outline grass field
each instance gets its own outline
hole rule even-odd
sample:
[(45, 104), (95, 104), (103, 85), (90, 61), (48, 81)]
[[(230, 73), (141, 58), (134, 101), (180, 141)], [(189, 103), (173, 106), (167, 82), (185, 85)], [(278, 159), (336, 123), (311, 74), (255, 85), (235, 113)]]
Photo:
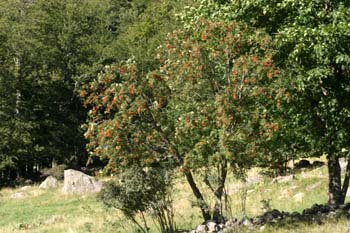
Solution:
[[(37, 185), (24, 188), (4, 189), (0, 190), (0, 233), (19, 232), (38, 233), (51, 232), (49, 233), (74, 232), (135, 232), (135, 228), (116, 210), (107, 209), (98, 201), (94, 195), (80, 196), (69, 196), (61, 194), (61, 188), (54, 190), (46, 191), (40, 190)], [(325, 166), (316, 169), (298, 173), (295, 179), (284, 183), (273, 183), (271, 178), (260, 178), (259, 182), (248, 186), (246, 209), (248, 216), (256, 216), (263, 212), (261, 201), (265, 200), (270, 203), (270, 208), (288, 211), (300, 211), (317, 203), (321, 204), (327, 202), (327, 171)], [(174, 193), (177, 228), (184, 229), (193, 229), (197, 225), (201, 223), (200, 212), (198, 208), (192, 206), (193, 198), (187, 185), (179, 177)], [(344, 218), (339, 219), (328, 219), (322, 225), (301, 223), (292, 225), (274, 226), (267, 226), (263, 229), (258, 228), (239, 230), (239, 232), (350, 232), (350, 221)], [(241, 183), (232, 179), (228, 182), (227, 189), (230, 194), (232, 216), (241, 217)], [(153, 232), (158, 232), (155, 225), (150, 218), (149, 222)], [(16, 193), (21, 193), (25, 197), (17, 198), (11, 197)], [(250, 177), (258, 177), (256, 171), (251, 171)]]

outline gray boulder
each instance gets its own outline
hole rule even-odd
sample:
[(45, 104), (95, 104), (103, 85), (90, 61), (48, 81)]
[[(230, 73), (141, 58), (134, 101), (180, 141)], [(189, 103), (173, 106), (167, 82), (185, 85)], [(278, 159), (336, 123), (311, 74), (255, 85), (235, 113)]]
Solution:
[(30, 189), (32, 187), (30, 186), (24, 186), (20, 188), (20, 190), (25, 191)]
[(225, 223), (225, 227), (228, 228), (232, 228), (238, 225), (239, 225), (239, 223), (238, 219), (234, 218), (230, 220), (229, 220)]
[(249, 227), (253, 225), (250, 219), (248, 218), (243, 218), (245, 219), (241, 219), (243, 220), (242, 223), (243, 226)]
[(41, 184), (40, 183), (39, 189), (46, 189), (57, 188), (59, 184), (57, 179), (52, 176), (47, 177)]
[(287, 176), (281, 176), (277, 177), (272, 180), (272, 183), (286, 183), (292, 181), (294, 179), (294, 175), (289, 175)]
[(26, 197), (27, 196), (26, 193), (22, 192), (17, 192), (13, 194), (9, 197), (12, 199), (21, 199)]
[(206, 223), (207, 228), (207, 232), (211, 233), (216, 232), (218, 231), (216, 231), (217, 229), (217, 224), (215, 222), (211, 221), (210, 221)]
[(197, 225), (196, 232), (197, 233), (207, 233), (207, 226), (205, 225), (199, 225), (198, 227)]
[(92, 193), (96, 193), (100, 191), (102, 187), (102, 183), (98, 181), (97, 182), (94, 178), (83, 173), (72, 169), (69, 169), (64, 171), (64, 182), (63, 193), (66, 194), (81, 194)]

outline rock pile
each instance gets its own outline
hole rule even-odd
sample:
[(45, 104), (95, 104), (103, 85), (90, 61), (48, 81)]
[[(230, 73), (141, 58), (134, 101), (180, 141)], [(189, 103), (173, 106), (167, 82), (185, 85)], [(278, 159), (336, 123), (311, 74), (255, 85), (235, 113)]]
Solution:
[(322, 219), (335, 217), (345, 215), (350, 215), (349, 211), (350, 209), (350, 202), (348, 204), (336, 207), (335, 206), (315, 204), (311, 208), (305, 209), (302, 213), (296, 212), (289, 213), (289, 212), (280, 211), (276, 209), (266, 212), (259, 216), (252, 218), (244, 218), (239, 220), (235, 218), (227, 221), (224, 223), (218, 224), (212, 221), (209, 221), (204, 224), (198, 226), (195, 230), (189, 231), (189, 233), (222, 233), (229, 232), (233, 229), (241, 227), (261, 227), (267, 224), (274, 224), (279, 222), (286, 221), (290, 223), (295, 222), (307, 221), (306, 222), (312, 221), (320, 223), (322, 222)]

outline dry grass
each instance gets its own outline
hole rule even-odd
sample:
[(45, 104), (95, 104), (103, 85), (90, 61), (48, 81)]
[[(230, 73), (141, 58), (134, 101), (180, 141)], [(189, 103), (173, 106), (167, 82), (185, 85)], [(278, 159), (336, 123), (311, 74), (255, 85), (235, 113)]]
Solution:
[[(94, 195), (86, 196), (66, 196), (61, 193), (60, 189), (45, 191), (38, 189), (38, 186), (30, 186), (21, 191), (21, 188), (13, 189), (1, 189), (0, 194), (0, 233), (18, 232), (39, 233), (48, 232), (52, 233), (65, 232), (79, 233), (92, 232), (134, 232), (135, 228), (117, 211), (104, 208), (102, 204), (97, 201)], [(271, 199), (269, 207), (287, 211), (300, 211), (317, 203), (321, 204), (327, 201), (327, 174), (326, 167), (316, 169), (296, 174), (296, 179), (283, 183), (273, 183), (271, 178), (264, 178), (259, 182), (248, 187), (248, 191), (246, 211), (249, 217), (262, 214), (261, 201)], [(184, 229), (192, 229), (202, 222), (199, 209), (193, 206), (194, 199), (187, 184), (183, 179), (179, 178), (174, 189), (174, 205), (178, 227)], [(287, 225), (276, 227), (269, 226), (262, 230), (258, 229), (244, 229), (248, 232), (290, 232), (292, 226), (293, 232), (350, 232), (350, 223), (344, 219), (338, 221), (332, 220), (320, 226), (316, 224), (309, 225), (305, 224)], [(233, 216), (240, 217), (242, 213), (240, 192), (241, 183), (231, 178), (228, 183), (228, 190), (230, 194), (230, 205)], [(24, 197), (16, 199), (10, 197), (19, 192), (23, 193)], [(258, 170), (251, 170), (250, 177), (258, 177)], [(150, 224), (153, 232), (158, 232), (155, 224), (149, 219)], [(241, 228), (239, 232), (243, 232)]]

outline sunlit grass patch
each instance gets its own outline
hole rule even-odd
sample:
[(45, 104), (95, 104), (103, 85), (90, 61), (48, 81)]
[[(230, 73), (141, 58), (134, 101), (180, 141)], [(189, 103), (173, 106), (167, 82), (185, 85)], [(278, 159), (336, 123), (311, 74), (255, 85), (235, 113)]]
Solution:
[[(95, 232), (135, 232), (135, 227), (119, 211), (105, 208), (102, 203), (97, 200), (96, 195), (62, 195), (61, 188), (49, 190), (41, 190), (35, 185), (30, 187), (12, 189), (8, 188), (0, 190), (0, 233), (18, 232), (39, 233), (51, 233), (72, 232), (76, 233)], [(325, 166), (319, 168), (304, 170), (295, 174), (295, 179), (280, 183), (275, 182), (269, 177), (260, 177), (258, 168), (250, 171), (250, 177), (258, 177), (259, 181), (248, 186), (247, 190), (246, 211), (248, 217), (253, 217), (263, 213), (263, 201), (268, 202), (269, 208), (291, 212), (296, 211), (300, 212), (316, 203), (321, 204), (327, 202), (327, 189), (328, 185), (327, 170)], [(173, 193), (176, 225), (180, 229), (193, 229), (202, 222), (201, 214), (189, 187), (183, 177), (179, 176), (176, 180)], [(277, 226), (267, 226), (263, 229), (257, 228), (240, 228), (237, 232), (290, 232), (291, 227), (294, 232), (350, 232), (350, 222), (345, 217), (338, 220), (334, 219), (324, 220), (322, 226), (315, 223), (295, 223), (291, 225), (285, 224)], [(242, 214), (241, 209), (241, 194), (242, 183), (231, 176), (227, 184), (227, 190), (230, 191), (229, 200), (232, 217), (240, 218)], [(158, 232), (157, 227), (149, 215), (147, 219), (152, 232)], [(20, 192), (24, 193), (23, 197), (13, 199), (13, 195)], [(209, 198), (210, 205), (214, 205), (214, 200)], [(206, 192), (205, 197), (210, 198), (210, 193)]]

